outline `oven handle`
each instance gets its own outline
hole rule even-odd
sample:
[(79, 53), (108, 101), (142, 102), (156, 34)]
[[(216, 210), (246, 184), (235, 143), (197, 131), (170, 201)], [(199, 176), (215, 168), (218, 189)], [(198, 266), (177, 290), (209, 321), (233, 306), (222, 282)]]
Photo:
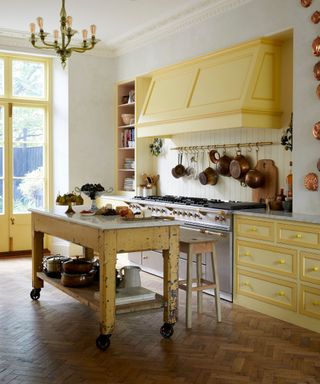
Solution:
[(218, 232), (211, 230), (200, 228), (202, 229), (197, 228), (193, 228), (184, 226), (180, 227), (189, 230), (198, 232), (206, 234), (218, 236), (222, 238), (226, 238), (227, 236), (226, 234), (222, 232)]

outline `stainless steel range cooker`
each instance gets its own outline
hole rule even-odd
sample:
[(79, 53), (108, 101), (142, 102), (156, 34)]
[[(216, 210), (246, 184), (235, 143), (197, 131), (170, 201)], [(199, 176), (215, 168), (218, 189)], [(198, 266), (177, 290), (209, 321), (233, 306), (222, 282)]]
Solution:
[[(192, 231), (201, 231), (216, 237), (218, 235), (220, 239), (216, 244), (219, 277), (220, 281), (221, 297), (226, 300), (232, 301), (233, 293), (233, 224), (232, 213), (239, 210), (261, 208), (266, 206), (262, 203), (230, 201), (225, 201), (194, 197), (184, 197), (178, 196), (166, 195), (164, 196), (153, 196), (143, 197), (137, 196), (130, 200), (129, 205), (133, 211), (139, 211), (145, 209), (150, 210), (153, 216), (166, 216), (173, 217), (177, 220), (181, 221), (181, 229)], [(203, 267), (203, 272), (206, 279), (212, 278), (211, 273), (212, 269), (210, 265), (211, 261), (209, 254), (205, 259)], [(180, 265), (180, 277), (184, 278), (186, 263), (186, 255), (181, 254)]]

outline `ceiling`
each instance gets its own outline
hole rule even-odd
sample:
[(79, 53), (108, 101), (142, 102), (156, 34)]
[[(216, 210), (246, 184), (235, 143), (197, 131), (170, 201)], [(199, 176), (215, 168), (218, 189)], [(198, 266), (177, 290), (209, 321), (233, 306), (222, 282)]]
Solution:
[[(96, 37), (101, 40), (100, 49), (108, 50), (120, 54), (129, 49), (135, 47), (177, 28), (186, 27), (198, 17), (199, 21), (225, 11), (228, 7), (233, 8), (251, 0), (117, 0), (66, 0), (66, 12), (73, 17), (73, 28), (79, 31), (88, 28), (92, 24), (97, 24), (97, 32)], [(37, 16), (42, 16), (44, 20), (44, 30), (51, 33), (54, 29), (58, 29), (61, 0), (52, 0), (48, 1), (38, 0), (11, 0), (1, 7), (0, 18), (0, 36), (14, 37), (24, 39), (28, 36), (30, 22), (35, 22)]]

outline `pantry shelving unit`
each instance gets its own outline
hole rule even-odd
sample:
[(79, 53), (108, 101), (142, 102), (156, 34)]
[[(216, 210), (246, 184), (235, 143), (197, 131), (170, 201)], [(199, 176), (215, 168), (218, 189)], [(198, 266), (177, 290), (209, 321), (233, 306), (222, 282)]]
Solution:
[[(116, 101), (117, 99), (116, 120), (116, 150), (117, 154), (116, 159), (116, 188), (119, 193), (130, 193), (135, 191), (135, 159), (136, 155), (135, 153), (136, 145), (135, 118), (136, 114), (135, 91), (135, 80), (125, 82), (117, 84), (117, 94)], [(124, 114), (129, 114), (134, 115), (128, 125), (123, 121), (122, 116)]]

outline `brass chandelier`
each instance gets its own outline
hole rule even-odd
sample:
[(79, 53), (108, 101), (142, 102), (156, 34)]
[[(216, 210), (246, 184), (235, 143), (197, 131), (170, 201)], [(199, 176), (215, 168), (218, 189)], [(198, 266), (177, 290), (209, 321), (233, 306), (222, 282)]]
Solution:
[(71, 56), (72, 52), (82, 53), (89, 50), (93, 49), (95, 45), (100, 41), (95, 38), (96, 28), (95, 24), (90, 26), (91, 36), (88, 41), (88, 30), (82, 30), (82, 43), (77, 46), (72, 46), (70, 45), (72, 38), (77, 32), (76, 30), (72, 29), (72, 17), (67, 15), (65, 7), (65, 0), (62, 0), (62, 5), (60, 13), (60, 32), (61, 36), (59, 36), (59, 30), (53, 30), (53, 42), (47, 42), (47, 36), (50, 35), (43, 30), (43, 21), (42, 17), (37, 17), (37, 23), (39, 28), (39, 32), (35, 33), (36, 26), (34, 22), (30, 24), (30, 28), (31, 36), (30, 41), (34, 48), (41, 49), (53, 49), (60, 58), (63, 68), (65, 68), (67, 59)]

